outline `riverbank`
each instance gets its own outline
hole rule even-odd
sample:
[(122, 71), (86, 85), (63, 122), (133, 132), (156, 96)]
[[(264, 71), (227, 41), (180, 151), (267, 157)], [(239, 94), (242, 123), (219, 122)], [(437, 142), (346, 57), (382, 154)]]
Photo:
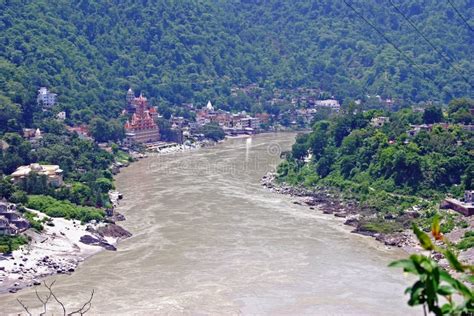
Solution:
[[(166, 314), (206, 314), (210, 315), (257, 314), (343, 314), (350, 310), (353, 314), (376, 315), (383, 309), (386, 315), (411, 314), (402, 293), (407, 284), (402, 273), (387, 267), (387, 263), (401, 258), (406, 254), (399, 249), (387, 250), (372, 239), (349, 235), (348, 229), (337, 221), (288, 202), (289, 197), (279, 196), (260, 187), (260, 177), (274, 168), (281, 158), (268, 149), (278, 146), (284, 152), (294, 143), (294, 134), (279, 133), (253, 136), (251, 143), (243, 139), (230, 139), (213, 148), (173, 155), (164, 155), (158, 162), (151, 157), (133, 163), (116, 177), (116, 187), (124, 196), (118, 209), (128, 219), (122, 224), (135, 235), (119, 243), (117, 252), (107, 251), (88, 259), (71, 275), (57, 275), (46, 280), (57, 280), (57, 291), (62, 301), (71, 304), (88, 301), (91, 289), (95, 290), (94, 303), (90, 313), (95, 315)], [(0, 295), (0, 305), (4, 314), (16, 314), (21, 311), (17, 298), (29, 305), (36, 306), (35, 288), (28, 288), (14, 294)], [(259, 162), (249, 167), (246, 162)], [(149, 295), (151, 289), (156, 295)]]
[[(121, 227), (111, 223), (103, 223), (82, 225), (77, 221), (72, 221), (61, 218), (53, 218), (50, 225), (45, 225), (43, 232), (39, 233), (30, 228), (25, 234), (30, 240), (29, 244), (21, 247), (9, 255), (0, 256), (0, 293), (10, 292), (14, 293), (23, 288), (40, 284), (42, 278), (56, 274), (66, 274), (74, 272), (78, 265), (87, 258), (105, 249), (110, 250), (116, 250), (115, 246), (119, 240), (132, 236)], [(45, 217), (42, 213), (36, 212), (39, 217)]]
[[(373, 212), (360, 206), (356, 201), (350, 201), (342, 199), (339, 193), (335, 190), (325, 189), (312, 190), (301, 187), (296, 187), (281, 183), (276, 183), (275, 173), (267, 173), (261, 180), (262, 186), (276, 193), (288, 195), (296, 200), (292, 203), (307, 206), (313, 210), (318, 210), (325, 214), (332, 215), (338, 218), (346, 225), (353, 227), (352, 232), (374, 238), (388, 247), (398, 247), (409, 253), (415, 253), (423, 251), (416, 237), (411, 230), (405, 230), (393, 233), (374, 232), (366, 229), (361, 224), (364, 218), (369, 218), (374, 216)], [(468, 228), (454, 229), (449, 233), (445, 235), (451, 242), (455, 243), (459, 241), (466, 231), (474, 227), (474, 218), (467, 218), (468, 224)], [(459, 258), (471, 264), (474, 262), (474, 249), (471, 248), (466, 251), (461, 252)], [(411, 218), (415, 218), (420, 215), (414, 211), (412, 212), (407, 212), (403, 215), (405, 220)], [(445, 260), (441, 260), (440, 264), (444, 266), (449, 266)], [(390, 224), (392, 219), (387, 218), (385, 223)]]
[[(37, 232), (31, 228), (23, 234), (30, 240), (28, 244), (20, 247), (9, 255), (0, 255), (0, 293), (14, 293), (24, 288), (39, 285), (44, 278), (56, 274), (72, 274), (80, 263), (86, 259), (104, 250), (115, 251), (119, 241), (131, 237), (132, 234), (114, 222), (127, 220), (123, 215), (115, 211), (122, 196), (118, 191), (111, 191), (109, 197), (114, 209), (113, 213), (102, 223), (90, 223), (83, 225), (78, 221), (61, 218), (51, 218), (51, 225), (44, 225), (43, 232)], [(190, 151), (206, 147), (214, 146), (216, 142), (206, 141), (200, 141), (191, 145), (178, 145), (165, 148), (158, 151), (151, 151), (134, 155), (135, 160), (146, 158), (150, 155), (164, 155)], [(114, 173), (119, 173), (121, 169), (130, 166), (130, 164), (120, 164)], [(35, 213), (41, 219), (47, 215), (32, 209), (28, 210)]]

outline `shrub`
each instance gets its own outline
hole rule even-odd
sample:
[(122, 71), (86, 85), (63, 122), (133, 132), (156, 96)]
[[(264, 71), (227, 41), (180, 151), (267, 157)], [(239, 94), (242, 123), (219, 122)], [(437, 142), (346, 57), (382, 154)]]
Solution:
[(76, 219), (82, 222), (88, 222), (92, 220), (100, 221), (104, 219), (105, 213), (103, 210), (91, 207), (87, 207), (79, 206), (68, 201), (60, 201), (53, 198), (49, 196), (39, 195), (33, 195), (29, 197), (27, 207), (38, 210), (46, 214), (51, 217), (63, 217), (67, 219)]
[(37, 219), (36, 218), (36, 214), (32, 213), (33, 212), (26, 211), (23, 215), (28, 221), (33, 229), (34, 229), (39, 232), (41, 232), (43, 229), (44, 228), (41, 222)]
[(1, 236), (0, 239), (0, 253), (9, 253), (13, 251), (18, 249), (20, 246), (28, 243), (28, 239), (24, 236), (23, 235), (20, 235), (16, 236)]

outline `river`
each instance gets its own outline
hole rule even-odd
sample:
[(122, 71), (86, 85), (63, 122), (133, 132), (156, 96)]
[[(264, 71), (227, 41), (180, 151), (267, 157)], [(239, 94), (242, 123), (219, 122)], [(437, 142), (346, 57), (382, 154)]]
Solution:
[[(57, 293), (66, 302), (84, 302), (93, 288), (96, 292), (90, 314), (123, 315), (282, 315), (399, 315), (420, 314), (406, 306), (407, 297), (402, 294), (408, 282), (400, 270), (387, 268), (388, 262), (406, 255), (397, 249), (390, 250), (370, 238), (352, 234), (341, 220), (293, 203), (289, 197), (270, 192), (260, 186), (259, 180), (266, 172), (276, 167), (281, 150), (288, 150), (294, 140), (294, 134), (260, 134), (252, 138), (231, 139), (215, 147), (165, 156), (153, 156), (135, 163), (121, 172), (117, 178), (117, 187), (125, 195), (119, 210), (128, 218), (122, 225), (135, 235), (120, 244), (117, 252), (105, 251), (87, 260), (71, 275), (55, 276)], [(28, 289), (16, 293), (0, 296), (0, 314), (20, 312), (17, 297), (31, 305), (34, 301), (34, 290)]]

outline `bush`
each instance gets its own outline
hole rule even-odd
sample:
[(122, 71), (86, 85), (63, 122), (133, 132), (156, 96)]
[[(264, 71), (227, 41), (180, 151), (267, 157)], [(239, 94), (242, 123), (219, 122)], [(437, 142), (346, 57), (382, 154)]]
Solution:
[(217, 124), (213, 123), (210, 123), (205, 125), (198, 131), (203, 134), (204, 134), (204, 137), (210, 139), (214, 141), (218, 141), (223, 139), (225, 138), (225, 134), (222, 128)]
[(23, 215), (28, 221), (33, 229), (34, 229), (39, 232), (41, 232), (43, 229), (44, 228), (42, 223), (40, 220), (36, 219), (36, 214), (28, 211), (23, 214)]
[(13, 251), (18, 249), (20, 246), (28, 243), (28, 239), (24, 236), (23, 235), (20, 235), (16, 236), (1, 236), (0, 239), (0, 253), (9, 253)]
[(105, 213), (103, 210), (91, 207), (87, 207), (79, 206), (68, 201), (60, 201), (53, 198), (49, 196), (37, 195), (29, 196), (27, 207), (35, 209), (44, 213), (51, 217), (63, 217), (67, 219), (76, 219), (82, 222), (88, 222), (92, 220), (100, 221), (104, 219)]
[(25, 192), (23, 191), (16, 191), (11, 195), (10, 200), (13, 203), (17, 203), (26, 204), (27, 202), (27, 196)]

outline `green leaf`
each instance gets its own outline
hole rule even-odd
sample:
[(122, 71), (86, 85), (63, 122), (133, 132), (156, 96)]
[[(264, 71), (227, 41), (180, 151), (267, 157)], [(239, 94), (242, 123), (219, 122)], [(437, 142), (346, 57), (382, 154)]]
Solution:
[(424, 261), (420, 263), (420, 265), (426, 272), (431, 273), (432, 273), (433, 269), (433, 268), (432, 264), (428, 261)]
[(418, 274), (418, 272), (412, 260), (408, 259), (404, 259), (396, 261), (390, 263), (388, 267), (403, 268), (404, 272), (410, 272), (408, 273)]
[(424, 283), (420, 281), (417, 281), (411, 288), (407, 288), (407, 291), (404, 293), (408, 293), (410, 294), (410, 298), (408, 302), (409, 306), (413, 306), (426, 303), (425, 296), (423, 295), (424, 287)]
[(446, 285), (442, 285), (440, 286), (439, 287), (437, 293), (443, 296), (447, 296), (456, 293), (456, 291), (452, 286)]
[(447, 314), (452, 315), (453, 313), (453, 308), (452, 304), (448, 303), (444, 304), (441, 308), (441, 311), (443, 315), (449, 315)]
[(471, 276), (467, 276), (466, 279), (467, 281), (473, 284), (474, 284), (474, 275), (469, 275)]
[(443, 253), (450, 264), (450, 266), (459, 272), (464, 272), (464, 270), (463, 266), (458, 260), (454, 253), (452, 252), (448, 249), (446, 249)]
[(434, 248), (434, 246), (429, 236), (418, 228), (414, 223), (413, 226), (413, 230), (419, 241), (424, 250), (433, 250)]
[(457, 290), (461, 295), (472, 300), (474, 300), (472, 291), (465, 285), (461, 282), (455, 279), (446, 271), (442, 270), (441, 272), (440, 270), (440, 277), (441, 281), (443, 281), (447, 283)]

